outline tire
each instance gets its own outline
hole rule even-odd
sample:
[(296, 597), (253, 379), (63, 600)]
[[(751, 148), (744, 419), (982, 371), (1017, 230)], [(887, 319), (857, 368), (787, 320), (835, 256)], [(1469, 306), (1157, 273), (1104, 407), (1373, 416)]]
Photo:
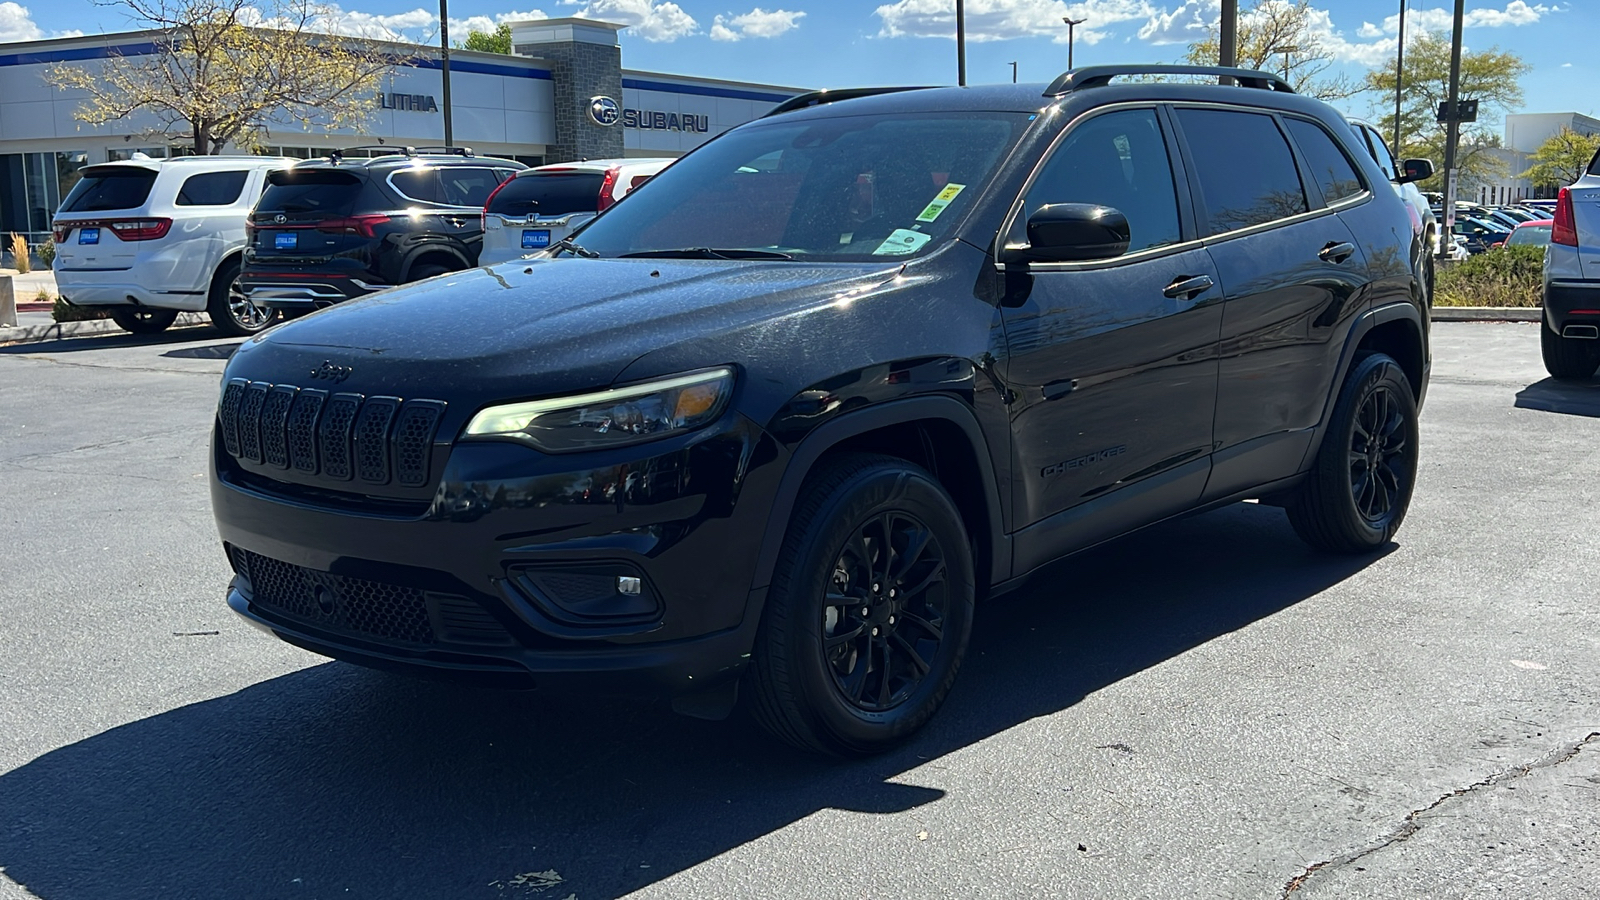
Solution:
[(1548, 323), (1541, 322), (1541, 349), (1544, 366), (1552, 377), (1563, 380), (1586, 380), (1592, 377), (1600, 366), (1600, 341), (1565, 338), (1554, 332)]
[(177, 310), (145, 308), (119, 309), (111, 312), (111, 318), (122, 329), (134, 334), (145, 335), (161, 333), (170, 327), (175, 321), (178, 314)]
[(407, 283), (418, 281), (447, 273), (455, 270), (442, 265), (434, 264), (424, 264), (413, 267), (408, 274)]
[(1340, 391), (1329, 426), (1308, 478), (1286, 510), (1296, 533), (1313, 548), (1334, 552), (1363, 553), (1375, 551), (1390, 541), (1404, 519), (1414, 489), (1418, 455), (1417, 409), (1411, 386), (1400, 366), (1386, 354), (1374, 353), (1358, 359)]
[(223, 263), (213, 278), (208, 297), (208, 316), (215, 327), (225, 335), (240, 337), (254, 335), (281, 321), (281, 311), (254, 304), (237, 288), (241, 269), (241, 262), (236, 259)]
[[(967, 648), (975, 594), (971, 546), (957, 508), (943, 488), (928, 473), (898, 458), (850, 453), (825, 462), (806, 480), (782, 547), (745, 678), (744, 702), (755, 720), (772, 735), (803, 750), (835, 756), (856, 756), (886, 751), (906, 740), (932, 717), (949, 692)], [(911, 561), (878, 552), (887, 545), (895, 554), (921, 547)]]

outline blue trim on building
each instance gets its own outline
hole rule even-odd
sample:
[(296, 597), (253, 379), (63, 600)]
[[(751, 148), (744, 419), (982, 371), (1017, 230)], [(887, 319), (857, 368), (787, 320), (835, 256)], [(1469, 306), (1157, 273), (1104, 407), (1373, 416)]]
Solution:
[[(452, 73), (461, 72), (476, 74), (497, 75), (507, 77), (523, 77), (544, 80), (553, 80), (553, 75), (548, 70), (460, 60), (452, 57), (451, 64)], [(426, 69), (442, 69), (441, 61), (428, 59), (413, 61), (412, 67)]]
[[(114, 56), (130, 57), (156, 54), (159, 48), (152, 42), (145, 43), (77, 48), (36, 53), (0, 55), (0, 67), (71, 62), (110, 58)], [(543, 69), (452, 59), (452, 72), (552, 80), (552, 73)], [(438, 60), (424, 59), (415, 61), (410, 65), (424, 69), (440, 69), (442, 64)]]
[(696, 85), (688, 85), (623, 77), (622, 84), (624, 88), (706, 96), (777, 103), (791, 99), (796, 94), (782, 94)]

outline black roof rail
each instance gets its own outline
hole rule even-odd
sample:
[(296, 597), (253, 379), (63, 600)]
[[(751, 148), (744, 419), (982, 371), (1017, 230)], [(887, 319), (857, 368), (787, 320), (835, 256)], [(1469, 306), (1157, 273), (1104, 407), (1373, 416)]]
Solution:
[(779, 104), (767, 113), (768, 117), (796, 110), (844, 100), (905, 91), (927, 89), (928, 86), (894, 86), (892, 87), (880, 87), (829, 89), (814, 91), (798, 95)]
[(459, 155), (465, 158), (474, 158), (475, 154), (472, 148), (463, 146), (437, 145), (409, 147), (414, 153), (423, 151), (447, 155)]
[(1115, 77), (1134, 75), (1181, 75), (1230, 77), (1243, 87), (1290, 93), (1295, 93), (1294, 89), (1279, 77), (1268, 72), (1231, 67), (1161, 64), (1132, 64), (1093, 66), (1070, 70), (1057, 77), (1044, 91), (1045, 97), (1055, 97), (1084, 88), (1105, 86)]
[(329, 152), (328, 157), (335, 165), (350, 153), (357, 151), (383, 150), (388, 154), (416, 156), (416, 149), (409, 146), (375, 144), (373, 145), (359, 145), (350, 147), (335, 149)]

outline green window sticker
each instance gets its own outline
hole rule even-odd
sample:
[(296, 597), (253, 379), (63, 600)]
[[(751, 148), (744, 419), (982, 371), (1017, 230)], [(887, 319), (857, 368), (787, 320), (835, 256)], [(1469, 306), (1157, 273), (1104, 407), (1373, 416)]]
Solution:
[(916, 221), (924, 223), (933, 223), (965, 188), (963, 184), (950, 183), (942, 189), (930, 204), (919, 214)]
[(931, 240), (932, 235), (906, 229), (896, 229), (878, 248), (873, 251), (873, 255), (901, 255), (913, 253)]

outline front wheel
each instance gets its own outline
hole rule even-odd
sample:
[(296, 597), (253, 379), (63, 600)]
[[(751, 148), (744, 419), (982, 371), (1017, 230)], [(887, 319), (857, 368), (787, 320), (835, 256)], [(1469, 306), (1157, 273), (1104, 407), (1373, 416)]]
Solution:
[(240, 287), (241, 263), (237, 259), (222, 266), (215, 275), (208, 296), (208, 316), (215, 327), (225, 335), (239, 337), (254, 335), (277, 323), (281, 317), (280, 311), (254, 303)]
[(1565, 380), (1583, 380), (1591, 378), (1600, 366), (1600, 340), (1566, 338), (1556, 333), (1547, 323), (1541, 322), (1541, 349), (1543, 362), (1548, 373), (1555, 378)]
[(147, 308), (116, 309), (110, 314), (113, 321), (124, 330), (134, 334), (145, 335), (156, 334), (164, 331), (174, 323), (178, 314), (177, 310)]
[(830, 460), (807, 480), (785, 540), (761, 621), (743, 695), (754, 718), (773, 735), (801, 749), (842, 757), (886, 751), (909, 737), (932, 717), (949, 691), (965, 653), (973, 615), (974, 581), (971, 547), (958, 511), (944, 488), (925, 471), (899, 458), (853, 453)]
[(1375, 551), (1391, 539), (1405, 517), (1414, 488), (1418, 457), (1418, 414), (1411, 386), (1400, 366), (1386, 354), (1374, 353), (1358, 360), (1342, 387), (1327, 431), (1307, 480), (1287, 510), (1292, 525), (1301, 538), (1315, 548), (1336, 552), (1358, 553)]

